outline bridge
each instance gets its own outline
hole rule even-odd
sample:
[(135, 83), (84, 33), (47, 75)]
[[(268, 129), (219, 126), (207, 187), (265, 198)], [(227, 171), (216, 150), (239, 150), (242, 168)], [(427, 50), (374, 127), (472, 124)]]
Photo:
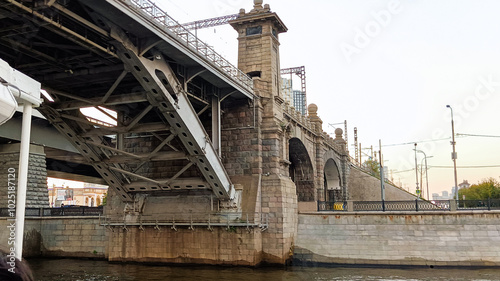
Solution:
[[(149, 0), (36, 0), (32, 1), (0, 0), (0, 58), (19, 71), (40, 82), (49, 95), (37, 110), (43, 115), (43, 125), (57, 130), (71, 146), (46, 146), (46, 133), (32, 139), (32, 145), (40, 145), (49, 170), (53, 167), (66, 167), (65, 175), (78, 174), (82, 176), (102, 179), (110, 188), (102, 225), (109, 228), (107, 258), (114, 261), (188, 262), (222, 264), (227, 263), (253, 265), (263, 262), (283, 264), (291, 255), (297, 231), (298, 210), (317, 210), (317, 201), (344, 201), (349, 199), (351, 163), (341, 129), (336, 129), (334, 139), (325, 133), (315, 105), (309, 105), (307, 115), (303, 115), (286, 102), (281, 91), (279, 51), (279, 36), (288, 29), (278, 16), (258, 0), (251, 11), (242, 10), (228, 22), (238, 33), (238, 67), (234, 66)], [(109, 118), (110, 122), (99, 121), (84, 111), (90, 107)]]

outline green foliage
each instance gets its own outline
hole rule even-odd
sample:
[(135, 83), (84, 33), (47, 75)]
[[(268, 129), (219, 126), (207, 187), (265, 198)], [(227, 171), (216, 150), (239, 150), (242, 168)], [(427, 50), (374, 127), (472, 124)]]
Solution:
[(102, 206), (104, 206), (108, 203), (107, 202), (108, 193), (106, 193), (102, 201)]
[(500, 182), (499, 182), (493, 178), (487, 178), (489, 179), (484, 179), (477, 184), (472, 184), (469, 188), (465, 188), (459, 189), (459, 196), (460, 200), (462, 199), (464, 194), (466, 200), (485, 200), (489, 198), (494, 199), (500, 199)]
[(363, 163), (363, 165), (371, 175), (375, 177), (380, 179), (380, 164), (375, 160), (369, 159)]

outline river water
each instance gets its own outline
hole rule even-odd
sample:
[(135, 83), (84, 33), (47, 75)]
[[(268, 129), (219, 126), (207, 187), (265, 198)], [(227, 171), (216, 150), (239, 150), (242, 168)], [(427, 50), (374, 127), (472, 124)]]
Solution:
[(66, 259), (30, 259), (29, 262), (37, 281), (156, 281), (173, 280), (234, 281), (238, 280), (245, 281), (251, 281), (268, 280), (272, 281), (287, 280), (316, 280), (320, 281), (337, 280), (391, 280), (396, 281), (410, 280), (414, 281), (429, 280), (485, 281), (500, 280), (500, 269), (441, 269), (433, 268), (398, 269), (376, 268), (304, 267), (290, 267), (286, 269), (274, 268), (267, 268), (221, 267), (197, 266), (174, 267), (170, 266), (152, 266), (136, 264), (112, 264), (105, 261), (101, 261)]

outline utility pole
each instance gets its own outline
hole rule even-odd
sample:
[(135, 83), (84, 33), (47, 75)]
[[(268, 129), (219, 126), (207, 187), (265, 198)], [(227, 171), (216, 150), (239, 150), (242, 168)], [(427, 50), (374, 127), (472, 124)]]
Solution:
[(448, 105), (445, 107), (450, 108), (451, 112), (451, 117), (452, 137), (452, 143), (453, 149), (452, 154), (452, 158), (454, 165), (454, 173), (455, 193), (455, 199), (458, 203), (459, 198), (458, 197), (458, 192), (457, 173), (456, 164), (457, 154), (455, 150), (455, 144), (456, 144), (455, 140), (454, 125), (453, 114), (453, 110), (451, 106), (449, 105)]
[(380, 164), (379, 162), (380, 167), (380, 171), (381, 187), (381, 200), (384, 201), (385, 201), (385, 191), (384, 180), (385, 182), (384, 175), (384, 171), (383, 162), (381, 141), (379, 138), (379, 156)]
[(419, 198), (420, 198), (419, 179), (418, 181), (418, 171), (417, 154), (417, 143), (414, 144), (415, 148), (415, 161), (416, 177), (416, 193)]

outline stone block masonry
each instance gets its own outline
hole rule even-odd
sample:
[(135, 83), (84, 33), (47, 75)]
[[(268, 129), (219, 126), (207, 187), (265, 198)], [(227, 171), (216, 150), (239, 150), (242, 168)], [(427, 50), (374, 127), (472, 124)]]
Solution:
[(109, 261), (159, 263), (173, 263), (192, 264), (197, 263), (217, 265), (236, 265), (255, 266), (260, 262), (262, 253), (261, 232), (260, 228), (251, 228), (249, 233), (245, 227), (231, 227), (227, 229), (223, 227), (214, 227), (211, 231), (206, 227), (198, 226), (191, 229), (184, 227), (179, 227), (175, 230), (168, 226), (162, 226), (158, 228), (146, 227), (142, 230), (135, 226), (126, 230), (116, 227), (113, 231), (109, 231)]
[[(47, 174), (45, 156), (44, 150), (42, 146), (30, 145), (30, 151), (28, 177), (27, 195), (26, 208), (34, 208), (49, 207), (49, 202), (47, 186)], [(0, 188), (0, 207), (7, 207), (8, 202), (7, 197), (8, 170), (12, 167), (15, 171), (16, 180), (15, 178), (16, 190), (17, 190), (18, 173), (19, 163), (19, 152), (20, 146), (18, 142), (17, 144), (8, 144), (0, 145), (0, 186), (5, 186), (5, 188)]]
[(326, 263), (330, 264), (424, 266), (500, 266), (500, 212), (481, 212), (475, 211), (455, 213), (446, 212), (380, 213), (343, 213), (299, 214), (298, 233), (294, 256), (295, 261), (300, 264)]
[[(105, 227), (99, 225), (99, 218), (85, 217), (69, 217), (65, 218), (27, 218), (25, 224), (23, 256), (28, 257), (38, 256), (55, 257), (73, 257), (96, 258), (105, 258), (107, 242), (107, 237)], [(5, 231), (10, 223), (4, 218), (0, 218), (0, 248), (9, 249), (8, 240), (9, 231)]]

